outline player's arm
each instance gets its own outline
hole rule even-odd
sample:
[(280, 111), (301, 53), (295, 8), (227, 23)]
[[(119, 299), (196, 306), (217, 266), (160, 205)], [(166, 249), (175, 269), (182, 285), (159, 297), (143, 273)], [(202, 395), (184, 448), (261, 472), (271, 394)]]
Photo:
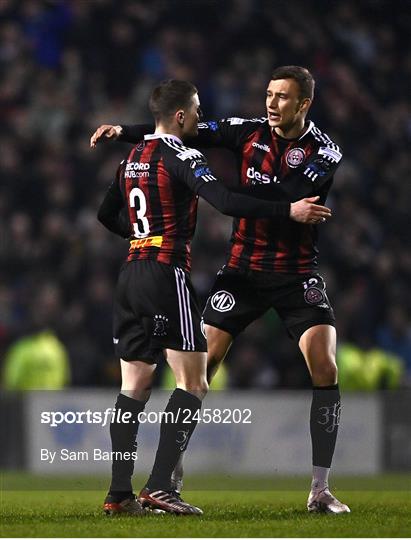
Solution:
[(97, 218), (107, 229), (123, 238), (129, 238), (130, 234), (130, 225), (125, 206), (123, 197), (119, 186), (119, 182), (121, 171), (121, 167), (120, 165), (116, 178), (109, 187), (102, 203), (98, 211)]
[(288, 218), (305, 223), (314, 220), (320, 221), (331, 216), (331, 212), (328, 208), (314, 204), (314, 200), (306, 199), (293, 205), (286, 201), (267, 201), (228, 190), (213, 174), (209, 168), (204, 156), (198, 153), (195, 159), (185, 161), (177, 164), (177, 178), (184, 181), (194, 192), (203, 198), (223, 214), (235, 217), (254, 218)]
[(90, 138), (90, 145), (93, 149), (98, 143), (117, 140), (123, 142), (127, 142), (135, 144), (142, 140), (146, 134), (154, 133), (155, 129), (155, 126), (151, 124), (127, 125), (114, 125), (104, 124), (99, 126)]
[(287, 218), (290, 214), (290, 203), (286, 202), (275, 202), (262, 200), (239, 193), (235, 193), (227, 189), (222, 183), (216, 179), (204, 184), (197, 189), (197, 194), (223, 214), (235, 217), (254, 218), (267, 218), (280, 217)]
[[(240, 146), (246, 139), (251, 132), (255, 130), (256, 123), (240, 118), (231, 118), (215, 121), (201, 122), (198, 126), (198, 136), (189, 138), (184, 142), (189, 146), (199, 148), (222, 147), (234, 150)], [(121, 125), (113, 125), (103, 124), (97, 128), (90, 140), (90, 146), (94, 147), (100, 142), (115, 140), (136, 144), (145, 137), (144, 135), (155, 132), (155, 126), (151, 124)]]
[(289, 217), (293, 220), (302, 223), (312, 223), (314, 219), (317, 222), (323, 222), (332, 216), (331, 210), (326, 207), (316, 204), (320, 199), (319, 195), (308, 197), (303, 197), (297, 200), (293, 199), (289, 194), (284, 191), (281, 184), (273, 184), (268, 186), (259, 184), (250, 186), (242, 186), (232, 189), (244, 195), (266, 200), (280, 202), (286, 202), (290, 203), (290, 212)]
[(331, 210), (327, 207), (315, 204), (319, 200), (319, 196), (308, 198), (304, 198), (293, 203), (283, 202), (267, 201), (238, 193), (235, 193), (227, 189), (221, 182), (216, 181), (211, 183), (203, 185), (196, 193), (203, 198), (223, 214), (235, 217), (254, 218), (288, 218), (301, 223), (308, 223), (325, 221), (331, 217)]
[(255, 119), (246, 119), (234, 117), (215, 121), (207, 121), (198, 123), (198, 135), (193, 138), (189, 138), (186, 142), (188, 146), (193, 146), (196, 148), (206, 148), (219, 147), (228, 149), (234, 151), (241, 147), (243, 143), (247, 140), (251, 133), (255, 132), (257, 125), (264, 120), (263, 118)]

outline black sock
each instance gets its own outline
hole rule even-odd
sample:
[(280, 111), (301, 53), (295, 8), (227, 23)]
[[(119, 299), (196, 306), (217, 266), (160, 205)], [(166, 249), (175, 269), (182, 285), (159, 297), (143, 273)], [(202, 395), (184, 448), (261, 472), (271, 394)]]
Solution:
[(313, 465), (323, 467), (330, 468), (335, 447), (340, 417), (340, 396), (338, 384), (330, 386), (322, 387), (313, 387), (313, 396), (311, 408), (310, 423), (310, 428), (312, 444), (312, 449)]
[[(113, 455), (112, 466), (112, 479), (109, 494), (123, 499), (132, 494), (131, 478), (134, 470), (134, 460), (132, 454), (137, 448), (136, 438), (139, 425), (138, 418), (138, 414), (144, 410), (145, 402), (139, 401), (126, 396), (120, 393), (117, 398), (115, 406), (116, 412), (114, 419), (115, 421), (110, 423), (110, 433), (113, 452), (119, 452), (118, 456)], [(119, 411), (121, 408), (121, 417), (126, 413), (131, 413), (131, 417), (125, 422), (118, 422)], [(125, 453), (130, 453), (130, 459), (123, 459)]]
[(176, 465), (181, 454), (186, 448), (188, 443), (197, 423), (197, 414), (201, 407), (201, 400), (192, 394), (180, 389), (176, 389), (171, 396), (167, 406), (164, 412), (171, 412), (174, 421), (165, 421), (167, 417), (163, 417), (161, 424), (159, 443), (154, 465), (150, 476), (146, 486), (149, 490), (158, 489), (167, 491), (171, 489), (171, 475)]

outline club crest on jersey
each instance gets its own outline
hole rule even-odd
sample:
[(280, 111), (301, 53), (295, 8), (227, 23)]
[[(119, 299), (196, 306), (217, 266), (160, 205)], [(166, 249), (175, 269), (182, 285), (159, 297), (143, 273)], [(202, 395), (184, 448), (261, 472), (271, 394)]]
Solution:
[(231, 293), (224, 290), (222, 290), (215, 293), (214, 294), (211, 299), (211, 305), (214, 310), (221, 312), (225, 312), (229, 311), (234, 307), (235, 303), (235, 299)]
[(167, 330), (169, 321), (167, 317), (163, 315), (155, 315), (153, 319), (154, 319), (154, 323), (153, 336), (162, 337), (167, 335)]
[(305, 159), (305, 151), (301, 148), (292, 148), (287, 154), (286, 159), (287, 165), (292, 168), (295, 168), (299, 166)]
[(144, 149), (145, 145), (145, 141), (143, 141), (139, 142), (136, 146), (136, 150), (138, 151), (142, 151)]

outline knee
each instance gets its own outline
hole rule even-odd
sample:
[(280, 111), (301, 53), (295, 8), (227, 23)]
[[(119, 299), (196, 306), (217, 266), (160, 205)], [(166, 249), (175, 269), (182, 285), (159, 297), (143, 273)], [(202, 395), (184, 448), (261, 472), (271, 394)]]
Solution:
[(132, 389), (126, 388), (122, 388), (121, 393), (135, 400), (147, 403), (151, 395), (151, 388), (136, 388)]
[(310, 372), (314, 386), (328, 386), (336, 384), (337, 380), (337, 366), (335, 361), (336, 347), (336, 335), (335, 328), (329, 325), (317, 325), (309, 329), (301, 336), (299, 344), (300, 349), (303, 354)]
[(336, 384), (338, 379), (338, 369), (334, 359), (332, 358), (326, 358), (321, 362), (317, 362), (312, 368), (312, 381), (315, 386), (328, 386)]
[(152, 386), (152, 382), (151, 378), (137, 377), (133, 379), (123, 380), (121, 387), (121, 392), (131, 398), (137, 400), (145, 402), (149, 400), (151, 393)]
[(186, 381), (184, 385), (180, 385), (180, 387), (185, 386), (181, 389), (183, 389), (191, 394), (195, 395), (198, 399), (203, 400), (207, 393), (209, 388), (206, 378), (202, 378), (201, 380), (197, 381)]

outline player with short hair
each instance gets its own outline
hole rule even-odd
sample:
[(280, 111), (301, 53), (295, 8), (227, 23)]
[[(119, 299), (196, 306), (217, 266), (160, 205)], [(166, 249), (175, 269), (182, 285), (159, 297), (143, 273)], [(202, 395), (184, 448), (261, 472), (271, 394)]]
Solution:
[[(98, 218), (110, 231), (130, 239), (129, 255), (120, 272), (114, 306), (114, 340), (116, 353), (120, 358), (122, 377), (121, 391), (117, 398), (115, 410), (128, 414), (130, 421), (113, 421), (110, 427), (113, 455), (112, 482), (103, 507), (107, 514), (124, 512), (137, 515), (143, 512), (143, 507), (180, 514), (202, 514), (200, 509), (183, 501), (172, 489), (171, 475), (195, 428), (202, 401), (207, 392), (206, 367), (207, 344), (201, 315), (195, 293), (190, 280), (190, 246), (196, 223), (198, 195), (222, 212), (237, 217), (277, 219), (282, 223), (294, 219), (304, 222), (327, 219), (331, 214), (328, 208), (315, 204), (309, 199), (293, 203), (267, 201), (231, 192), (217, 180), (200, 151), (184, 146), (183, 139), (197, 136), (200, 111), (197, 89), (190, 82), (171, 80), (162, 83), (153, 90), (149, 102), (156, 124), (154, 133), (145, 135), (122, 162), (99, 210)], [(176, 387), (165, 410), (168, 415), (162, 418), (159, 443), (152, 472), (137, 501), (132, 491), (131, 478), (133, 474), (139, 416), (149, 398), (157, 359), (164, 354), (176, 377)]]
[[(270, 308), (274, 308), (287, 328), (289, 335), (297, 340), (312, 379), (313, 391), (310, 418), (312, 449), (313, 477), (307, 507), (310, 512), (346, 513), (350, 511), (348, 506), (337, 500), (329, 491), (328, 480), (340, 419), (340, 395), (337, 381), (335, 320), (332, 308), (326, 293), (326, 285), (321, 275), (317, 273), (317, 225), (321, 220), (314, 219), (309, 223), (295, 223), (289, 220), (287, 228), (279, 227), (276, 219), (259, 219), (239, 218), (234, 221), (230, 252), (227, 263), (218, 274), (204, 310), (208, 343), (207, 376), (209, 383), (228, 351), (234, 338), (252, 322)], [(253, 119), (232, 118), (199, 124), (199, 134), (189, 143), (199, 147), (224, 147), (233, 151), (238, 159), (240, 185), (256, 196), (276, 198), (279, 188), (287, 194), (289, 200), (316, 195), (323, 203), (331, 187), (334, 174), (342, 159), (341, 149), (311, 121), (307, 121), (306, 117), (313, 100), (315, 83), (311, 73), (302, 66), (283, 66), (273, 70), (266, 94), (266, 117)], [(117, 139), (132, 142), (151, 129), (146, 125), (123, 126), (101, 125), (91, 137), (91, 147), (101, 140)], [(175, 487), (181, 488), (182, 468), (181, 459), (174, 473)], [(218, 304), (225, 301), (224, 310)], [(221, 291), (228, 293), (223, 299)]]

